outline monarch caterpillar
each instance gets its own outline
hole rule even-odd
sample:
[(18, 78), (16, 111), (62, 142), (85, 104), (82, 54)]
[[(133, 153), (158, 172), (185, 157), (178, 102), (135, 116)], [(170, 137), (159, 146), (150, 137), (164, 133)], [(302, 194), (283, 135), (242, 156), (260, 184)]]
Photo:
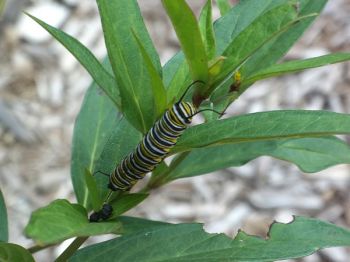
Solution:
[[(147, 133), (138, 145), (135, 150), (124, 158), (109, 177), (109, 182), (108, 187), (111, 191), (129, 191), (137, 181), (143, 178), (146, 174), (150, 172), (166, 157), (170, 150), (175, 144), (184, 131), (192, 121), (192, 117), (201, 112), (209, 110), (221, 114), (211, 109), (197, 110), (191, 102), (181, 102), (190, 87), (197, 82), (204, 83), (201, 81), (194, 81), (187, 89), (178, 102), (177, 102), (169, 109), (162, 116)], [(108, 212), (112, 213), (111, 206), (105, 203), (101, 211), (93, 213), (90, 217), (90, 222), (96, 222), (100, 219), (106, 220), (109, 217), (102, 210), (108, 210)], [(108, 205), (108, 209), (105, 207)]]
[(141, 179), (149, 172), (150, 172), (166, 157), (170, 150), (176, 143), (178, 139), (186, 128), (191, 122), (192, 116), (196, 114), (196, 109), (190, 102), (176, 102), (169, 110), (167, 110), (164, 114), (153, 126), (138, 145), (134, 152), (125, 157), (110, 176), (108, 187), (113, 191), (128, 191), (137, 181)]

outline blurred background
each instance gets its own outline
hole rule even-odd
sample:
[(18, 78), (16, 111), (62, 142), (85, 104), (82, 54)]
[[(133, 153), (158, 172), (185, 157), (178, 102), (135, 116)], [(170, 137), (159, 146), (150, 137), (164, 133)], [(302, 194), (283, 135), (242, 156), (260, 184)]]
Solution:
[[(0, 186), (7, 204), (10, 227), (10, 241), (28, 247), (34, 244), (25, 238), (22, 233), (32, 211), (58, 198), (64, 198), (75, 201), (70, 180), (70, 164), (71, 142), (74, 123), (91, 78), (70, 54), (45, 31), (24, 15), (21, 11), (26, 11), (52, 25), (61, 29), (77, 38), (88, 47), (101, 59), (106, 53), (95, 0), (7, 0), (4, 13), (0, 19)], [(203, 222), (208, 232), (223, 232), (233, 237), (240, 227), (247, 232), (265, 237), (271, 221), (290, 222), (293, 214), (310, 216), (322, 219), (350, 228), (350, 165), (339, 165), (315, 174), (305, 174), (289, 163), (267, 157), (261, 157), (240, 168), (231, 168), (203, 176), (179, 180), (153, 192), (146, 201), (128, 214), (170, 222)], [(261, 82), (253, 86), (229, 108), (229, 114), (233, 115), (277, 109), (320, 109), (350, 113), (350, 63), (342, 63)], [(327, 5), (323, 13), (287, 55), (284, 60), (303, 59), (339, 51), (350, 51), (350, 0), (331, 0)], [(145, 21), (163, 64), (179, 50), (179, 44), (159, 0), (139, 0)], [(350, 262), (350, 250), (342, 247), (323, 250), (299, 261), (315, 262), (322, 261)], [(69, 243), (36, 254), (37, 261), (50, 261), (60, 253)], [(188, 0), (197, 14), (204, 1)], [(219, 17), (219, 12), (215, 6), (214, 16)]]

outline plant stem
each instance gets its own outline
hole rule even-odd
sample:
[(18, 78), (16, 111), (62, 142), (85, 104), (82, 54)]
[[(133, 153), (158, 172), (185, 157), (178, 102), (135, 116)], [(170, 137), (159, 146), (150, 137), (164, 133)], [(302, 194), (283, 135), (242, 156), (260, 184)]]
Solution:
[(30, 246), (27, 250), (32, 254), (40, 251), (47, 248), (57, 245), (58, 244), (51, 244), (42, 246), (38, 245), (35, 245), (31, 247)]
[(55, 261), (56, 262), (64, 262), (68, 260), (74, 253), (88, 238), (89, 237), (77, 237), (67, 248)]

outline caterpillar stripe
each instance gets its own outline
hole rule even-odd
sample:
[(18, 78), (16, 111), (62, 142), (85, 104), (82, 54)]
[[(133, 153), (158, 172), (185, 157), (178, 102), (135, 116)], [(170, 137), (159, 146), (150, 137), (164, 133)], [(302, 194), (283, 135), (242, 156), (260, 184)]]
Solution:
[(197, 112), (196, 108), (189, 102), (180, 102), (175, 103), (169, 110), (167, 110), (164, 114), (154, 125), (148, 132), (133, 152), (126, 156), (115, 169), (111, 175), (110, 175), (108, 187), (113, 191), (127, 191), (131, 189), (136, 182), (144, 177), (147, 173), (152, 171), (167, 155), (183, 132), (191, 122), (193, 117)]

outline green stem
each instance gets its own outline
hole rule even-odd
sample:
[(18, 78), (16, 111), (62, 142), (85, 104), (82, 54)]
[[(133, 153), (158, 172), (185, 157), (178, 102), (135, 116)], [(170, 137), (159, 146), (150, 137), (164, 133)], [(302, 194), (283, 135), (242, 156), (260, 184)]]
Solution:
[(57, 245), (58, 244), (51, 244), (42, 246), (39, 245), (35, 245), (27, 249), (31, 254), (35, 253), (47, 248)]
[(68, 260), (75, 252), (89, 237), (77, 237), (67, 248), (55, 261), (56, 262), (64, 262)]

